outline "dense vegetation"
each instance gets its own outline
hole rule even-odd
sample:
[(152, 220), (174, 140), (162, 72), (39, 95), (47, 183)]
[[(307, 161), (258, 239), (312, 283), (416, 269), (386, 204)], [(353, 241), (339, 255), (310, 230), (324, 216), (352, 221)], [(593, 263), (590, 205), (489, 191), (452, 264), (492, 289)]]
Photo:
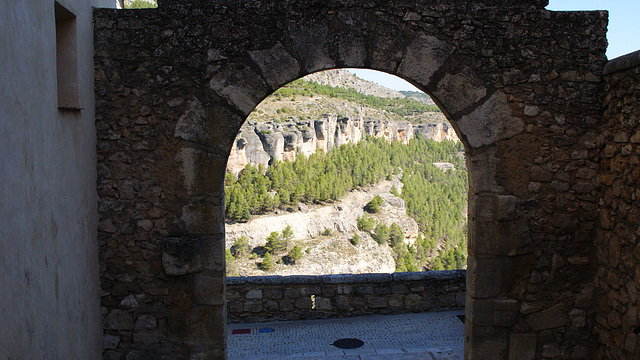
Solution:
[(340, 87), (333, 87), (326, 85), (322, 85), (315, 82), (300, 79), (290, 83), (274, 92), (273, 96), (280, 100), (284, 98), (294, 98), (297, 96), (319, 96), (337, 98), (358, 103), (375, 108), (387, 111), (403, 117), (426, 112), (441, 112), (437, 106), (427, 104), (409, 97), (401, 98), (383, 98), (370, 95), (365, 95), (353, 89), (347, 89)]
[(124, 8), (131, 9), (155, 8), (157, 8), (157, 1), (155, 0), (131, 0), (133, 1), (125, 2), (124, 7)]
[[(293, 206), (299, 202), (310, 203), (321, 203), (335, 201), (354, 188), (375, 183), (394, 174), (402, 174), (403, 189), (400, 195), (405, 201), (408, 215), (416, 219), (422, 234), (412, 247), (403, 242), (400, 228), (395, 224), (377, 224), (375, 220), (366, 216), (358, 220), (358, 228), (371, 234), (379, 244), (388, 243), (396, 252), (397, 271), (436, 270), (462, 268), (466, 263), (466, 219), (464, 215), (467, 193), (467, 175), (461, 154), (462, 144), (452, 142), (436, 142), (429, 139), (415, 138), (407, 146), (396, 142), (391, 144), (381, 139), (369, 138), (356, 144), (344, 145), (326, 154), (319, 152), (307, 158), (300, 156), (293, 162), (276, 162), (267, 169), (248, 165), (237, 178), (229, 172), (225, 180), (226, 191), (225, 200), (228, 221), (246, 221), (254, 214), (261, 214), (279, 207)], [(455, 170), (444, 171), (432, 164), (435, 162), (449, 162), (455, 165)], [(381, 199), (372, 199), (368, 210), (372, 213), (381, 205)], [(359, 243), (359, 237), (352, 242)]]

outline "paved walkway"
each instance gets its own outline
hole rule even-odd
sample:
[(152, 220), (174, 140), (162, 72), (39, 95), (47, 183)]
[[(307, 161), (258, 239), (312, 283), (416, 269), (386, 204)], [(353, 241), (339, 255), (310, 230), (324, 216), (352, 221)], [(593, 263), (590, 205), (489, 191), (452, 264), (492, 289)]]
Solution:
[[(228, 360), (246, 359), (255, 360), (295, 359), (306, 360), (345, 359), (390, 360), (394, 359), (409, 360), (463, 360), (463, 347), (464, 325), (458, 316), (463, 314), (463, 310), (412, 314), (392, 315), (381, 315), (336, 319), (262, 323), (254, 324), (232, 324), (227, 327), (228, 335)], [(358, 339), (365, 343), (361, 347), (353, 349), (341, 349), (331, 344), (337, 340), (346, 338)]]

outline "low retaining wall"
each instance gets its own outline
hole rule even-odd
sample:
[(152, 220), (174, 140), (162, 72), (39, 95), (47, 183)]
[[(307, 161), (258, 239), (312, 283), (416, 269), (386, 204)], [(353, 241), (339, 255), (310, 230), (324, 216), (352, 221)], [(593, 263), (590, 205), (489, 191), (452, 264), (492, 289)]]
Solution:
[(466, 271), (462, 270), (446, 271), (412, 272), (387, 274), (358, 274), (311, 276), (227, 277), (227, 310), (228, 322), (262, 322), (267, 321), (330, 318), (362, 315), (419, 312), (448, 309), (464, 308), (466, 285)]

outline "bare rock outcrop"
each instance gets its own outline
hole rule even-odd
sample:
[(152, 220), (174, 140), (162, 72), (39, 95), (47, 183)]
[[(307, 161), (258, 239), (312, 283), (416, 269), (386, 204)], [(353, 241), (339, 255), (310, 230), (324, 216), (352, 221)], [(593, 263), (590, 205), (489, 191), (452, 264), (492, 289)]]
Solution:
[[(392, 272), (396, 269), (392, 250), (387, 244), (379, 245), (368, 234), (357, 229), (357, 217), (365, 216), (363, 208), (375, 195), (380, 195), (384, 200), (379, 213), (366, 215), (372, 217), (378, 222), (389, 226), (394, 222), (398, 224), (402, 230), (407, 243), (412, 244), (418, 236), (419, 229), (416, 221), (407, 215), (404, 200), (389, 193), (392, 185), (401, 190), (402, 184), (396, 176), (393, 181), (383, 181), (377, 185), (353, 191), (334, 204), (311, 206), (305, 211), (258, 216), (246, 223), (227, 224), (226, 229), (226, 248), (230, 249), (237, 239), (244, 236), (250, 248), (264, 246), (271, 232), (281, 232), (286, 226), (290, 226), (295, 236), (289, 248), (297, 244), (307, 251), (305, 256), (294, 266), (283, 266), (276, 268), (275, 273), (279, 275), (304, 274), (312, 275), (346, 273)], [(264, 275), (251, 258), (245, 256), (236, 260), (229, 269), (231, 275)], [(356, 232), (362, 240), (357, 246), (351, 245), (350, 240)], [(331, 230), (332, 236), (320, 235), (327, 229)]]
[(304, 80), (312, 81), (322, 85), (326, 85), (334, 87), (340, 87), (355, 90), (363, 94), (386, 98), (403, 98), (406, 96), (397, 91), (385, 87), (370, 81), (364, 80), (357, 77), (349, 71), (341, 69), (334, 69), (307, 75)]
[(228, 163), (227, 170), (237, 175), (247, 164), (268, 166), (273, 160), (284, 161), (294, 161), (298, 155), (309, 156), (317, 151), (327, 152), (336, 147), (349, 143), (357, 143), (367, 136), (385, 139), (390, 142), (397, 141), (406, 144), (418, 134), (436, 141), (451, 140), (458, 141), (454, 130), (448, 123), (440, 122), (432, 124), (420, 124), (414, 125), (407, 121), (393, 121), (359, 117), (354, 119), (346, 117), (339, 117), (335, 115), (324, 114), (322, 118), (311, 120), (291, 120), (283, 123), (271, 122), (256, 124), (248, 123), (243, 126), (232, 148)]
[(423, 137), (431, 139), (435, 141), (445, 141), (443, 140), (459, 141), (459, 140), (455, 131), (451, 125), (445, 122), (435, 122), (437, 123), (420, 124), (416, 124), (413, 128), (416, 135), (419, 134)]

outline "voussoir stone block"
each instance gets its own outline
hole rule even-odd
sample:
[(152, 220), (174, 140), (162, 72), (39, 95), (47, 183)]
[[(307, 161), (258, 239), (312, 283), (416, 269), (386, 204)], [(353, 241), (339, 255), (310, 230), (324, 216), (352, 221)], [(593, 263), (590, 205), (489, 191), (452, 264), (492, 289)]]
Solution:
[(253, 110), (258, 103), (270, 93), (270, 87), (263, 81), (261, 76), (253, 71), (248, 65), (240, 64), (234, 64), (217, 70), (209, 81), (209, 87), (230, 103), (235, 106), (243, 113), (247, 115)]
[(448, 73), (438, 82), (437, 89), (433, 94), (444, 106), (447, 111), (455, 117), (456, 114), (474, 105), (487, 95), (487, 90), (470, 68), (465, 68), (456, 74)]
[(296, 59), (294, 59), (279, 41), (271, 48), (264, 50), (257, 50), (249, 51), (249, 55), (260, 68), (268, 84), (274, 89), (276, 89), (289, 82), (296, 79), (299, 75), (300, 67)]
[(332, 69), (336, 64), (329, 54), (328, 45), (329, 30), (327, 25), (321, 20), (316, 20), (311, 27), (309, 23), (299, 23), (293, 20), (288, 26), (290, 35), (295, 47), (302, 70), (306, 73), (312, 73), (321, 70)]
[(424, 86), (430, 84), (432, 75), (440, 68), (455, 49), (449, 42), (442, 41), (434, 36), (419, 34), (416, 37), (408, 48), (398, 68), (398, 74), (406, 78), (412, 79), (418, 82)]
[(495, 92), (492, 96), (470, 113), (461, 117), (457, 123), (462, 133), (466, 135), (469, 145), (474, 148), (477, 148), (491, 144), (504, 139), (508, 139), (520, 133), (524, 130), (524, 123), (521, 119), (514, 116), (509, 106), (506, 95), (501, 92)]

